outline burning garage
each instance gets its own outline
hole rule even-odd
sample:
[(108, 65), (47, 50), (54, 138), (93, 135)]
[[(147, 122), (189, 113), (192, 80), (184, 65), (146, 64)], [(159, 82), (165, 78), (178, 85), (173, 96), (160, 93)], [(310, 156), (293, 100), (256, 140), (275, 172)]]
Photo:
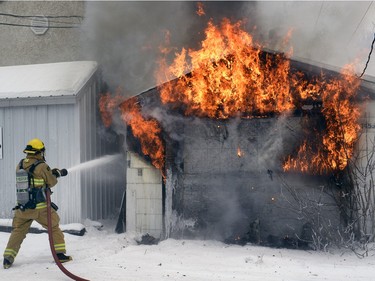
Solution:
[(333, 241), (344, 239), (358, 209), (358, 205), (353, 206), (347, 192), (354, 188), (350, 166), (358, 160), (356, 150), (360, 137), (361, 99), (372, 91), (369, 81), (364, 87), (350, 65), (339, 71), (290, 58), (290, 54), (277, 53), (265, 50), (253, 42), (251, 35), (241, 29), (241, 24), (224, 19), (219, 26), (209, 22), (200, 50), (183, 50), (172, 59), (168, 58), (168, 48), (163, 49), (165, 56), (160, 60), (157, 75), (158, 87), (124, 100), (119, 89), (115, 94), (106, 93), (101, 96), (100, 105), (103, 123), (108, 127), (117, 119), (126, 124), (121, 134), (126, 137), (128, 163), (126, 199), (126, 230), (150, 234), (157, 237), (193, 237), (218, 239), (230, 243), (256, 243), (264, 245), (299, 247), (310, 245), (321, 248)]

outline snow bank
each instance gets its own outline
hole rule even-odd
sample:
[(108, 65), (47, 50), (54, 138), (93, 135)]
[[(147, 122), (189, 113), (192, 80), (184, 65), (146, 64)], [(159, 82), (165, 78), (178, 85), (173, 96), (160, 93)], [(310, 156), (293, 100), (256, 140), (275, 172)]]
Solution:
[[(70, 224), (60, 225), (60, 228), (63, 232), (71, 234), (76, 235), (82, 236), (86, 232), (85, 225), (78, 223), (72, 223)], [(0, 232), (11, 232), (12, 228), (12, 219), (0, 219)], [(40, 224), (35, 221), (33, 221), (30, 228), (29, 233), (43, 233), (43, 232), (47, 233), (47, 230), (43, 228)], [(90, 225), (94, 226), (94, 223)]]
[[(209, 281), (214, 280), (227, 281), (270, 280), (307, 281), (311, 280), (354, 281), (373, 280), (375, 275), (375, 266), (374, 247), (369, 253), (368, 257), (360, 259), (353, 252), (341, 250), (327, 253), (321, 252), (269, 248), (250, 245), (241, 246), (235, 245), (229, 245), (215, 241), (189, 240), (180, 240), (168, 239), (161, 242), (157, 245), (137, 245), (136, 240), (140, 238), (131, 233), (119, 234), (114, 234), (115, 221), (112, 226), (103, 226), (102, 230), (89, 226), (84, 236), (65, 235), (68, 253), (73, 256), (73, 261), (65, 264), (66, 268), (74, 274), (86, 279), (101, 281), (105, 280), (158, 281), (173, 281), (177, 280), (194, 281)], [(24, 242), (14, 265), (8, 270), (0, 270), (0, 280), (21, 280), (27, 278), (28, 281), (69, 280), (56, 266), (50, 253), (47, 234), (28, 234)], [(0, 233), (0, 244), (5, 248), (9, 233)]]

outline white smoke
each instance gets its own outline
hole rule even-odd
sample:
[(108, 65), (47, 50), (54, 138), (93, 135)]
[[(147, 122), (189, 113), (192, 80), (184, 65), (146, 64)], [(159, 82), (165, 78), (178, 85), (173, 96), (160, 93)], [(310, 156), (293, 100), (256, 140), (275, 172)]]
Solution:
[(246, 2), (205, 2), (207, 16), (200, 17), (196, 14), (197, 2), (185, 1), (146, 1), (124, 1), (106, 2), (88, 1), (86, 5), (85, 19), (82, 26), (82, 44), (83, 56), (87, 59), (98, 61), (102, 68), (104, 81), (109, 84), (112, 89), (121, 86), (125, 96), (133, 96), (156, 86), (154, 76), (157, 60), (160, 55), (159, 47), (165, 44), (165, 32), (168, 31), (170, 35), (170, 46), (175, 48), (172, 53), (178, 52), (183, 48), (194, 48), (198, 45), (204, 35), (203, 31), (210, 17), (221, 20), (224, 16), (235, 19), (245, 17), (242, 5), (254, 5)]
[[(359, 73), (364, 68), (375, 31), (375, 6), (372, 2), (354, 1), (229, 1), (202, 2), (207, 15), (200, 17), (196, 14), (197, 2), (189, 1), (113, 1), (87, 1), (86, 12), (82, 28), (82, 45), (83, 54), (86, 58), (98, 61), (102, 67), (104, 80), (113, 88), (121, 86), (126, 96), (133, 96), (155, 86), (154, 74), (157, 60), (160, 54), (159, 48), (165, 41), (165, 30), (170, 32), (170, 44), (177, 53), (183, 48), (199, 48), (199, 44), (204, 36), (204, 29), (211, 18), (217, 25), (225, 16), (233, 21), (243, 20), (246, 28), (262, 46), (272, 49), (280, 50), (282, 42), (289, 30), (293, 30), (290, 45), (295, 56), (340, 67), (359, 58), (357, 66)], [(368, 66), (367, 74), (375, 74), (375, 63), (373, 59)]]
[(148, 2), (94, 2), (87, 2), (85, 20), (83, 26), (84, 34), (84, 51), (87, 56), (98, 61), (103, 69), (103, 77), (105, 81), (113, 87), (121, 86), (124, 90), (125, 95), (132, 96), (154, 86), (153, 80), (153, 72), (158, 52), (158, 47), (164, 40), (164, 31), (172, 27), (172, 22), (179, 20), (181, 24), (176, 25), (180, 31), (176, 34), (185, 34), (187, 26), (183, 24), (186, 20), (184, 2), (179, 2), (172, 5), (167, 5), (166, 3)]
[[(356, 71), (361, 72), (365, 65), (374, 35), (375, 29), (375, 6), (372, 2), (354, 1), (278, 1), (274, 2), (262, 1), (256, 6), (257, 22), (257, 31), (260, 36), (271, 49), (279, 47), (280, 40), (284, 38), (289, 30), (292, 30), (291, 45), (293, 49), (293, 56), (308, 59), (312, 61), (323, 63), (341, 68), (345, 64), (352, 63), (359, 58)], [(373, 57), (368, 67), (366, 74), (375, 74), (375, 62)]]

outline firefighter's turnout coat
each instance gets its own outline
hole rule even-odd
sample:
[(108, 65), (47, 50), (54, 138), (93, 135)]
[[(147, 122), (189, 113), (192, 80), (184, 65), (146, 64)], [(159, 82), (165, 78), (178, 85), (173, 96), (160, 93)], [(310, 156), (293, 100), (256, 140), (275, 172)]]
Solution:
[[(21, 245), (34, 219), (46, 229), (48, 228), (47, 217), (47, 205), (45, 201), (37, 203), (35, 209), (28, 209), (22, 210), (16, 208), (12, 224), (12, 231), (8, 243), (4, 252), (4, 257), (13, 263), (15, 258), (17, 255)], [(52, 187), (57, 184), (57, 178), (53, 175), (49, 166), (44, 161), (36, 166), (33, 173), (34, 177), (34, 188)], [(52, 230), (55, 249), (57, 253), (66, 253), (64, 236), (59, 226), (60, 219), (56, 211), (51, 208), (52, 214)], [(34, 155), (28, 153), (26, 157), (23, 161), (23, 170), (24, 168), (27, 172), (35, 162), (44, 160), (40, 154)], [(19, 170), (19, 163), (15, 169)]]

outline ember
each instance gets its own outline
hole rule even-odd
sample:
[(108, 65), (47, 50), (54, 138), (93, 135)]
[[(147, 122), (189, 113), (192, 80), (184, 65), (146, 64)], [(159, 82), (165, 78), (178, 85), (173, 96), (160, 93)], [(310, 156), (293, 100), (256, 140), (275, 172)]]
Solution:
[(197, 12), (196, 10), (197, 15), (201, 16), (205, 15), (205, 13), (204, 9), (203, 4), (202, 2), (198, 2), (197, 5)]
[(242, 157), (243, 155), (243, 153), (239, 147), (237, 149), (237, 155), (238, 157)]

